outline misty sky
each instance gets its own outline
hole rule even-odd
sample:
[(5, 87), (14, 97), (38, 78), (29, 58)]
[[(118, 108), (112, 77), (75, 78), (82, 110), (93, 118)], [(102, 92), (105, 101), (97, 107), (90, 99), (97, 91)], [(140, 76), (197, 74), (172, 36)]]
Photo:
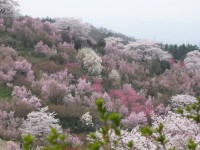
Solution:
[(33, 17), (70, 17), (81, 18), (85, 22), (91, 23), (97, 27), (105, 27), (114, 31), (118, 32), (141, 39), (148, 39), (166, 43), (175, 43), (179, 44), (184, 43), (189, 43), (196, 44), (200, 47), (200, 0), (17, 0), (20, 5), (21, 14), (25, 15), (29, 15)]

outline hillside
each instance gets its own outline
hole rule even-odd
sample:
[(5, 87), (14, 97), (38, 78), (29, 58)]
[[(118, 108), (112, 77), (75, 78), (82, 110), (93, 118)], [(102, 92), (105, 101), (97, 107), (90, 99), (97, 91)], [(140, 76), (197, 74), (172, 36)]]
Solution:
[[(0, 20), (0, 111), (0, 138), (7, 141), (12, 140), (19, 144), (22, 134), (31, 133), (35, 138), (38, 145), (46, 145), (45, 138), (50, 131), (50, 127), (56, 127), (58, 131), (62, 131), (70, 134), (69, 139), (71, 147), (84, 147), (86, 142), (86, 135), (90, 132), (94, 132), (102, 124), (99, 118), (95, 102), (97, 98), (103, 98), (105, 107), (110, 112), (114, 111), (120, 114), (124, 132), (134, 130), (146, 124), (155, 125), (157, 120), (166, 123), (169, 141), (170, 144), (176, 147), (180, 146), (178, 142), (172, 142), (181, 139), (186, 140), (191, 137), (199, 144), (200, 136), (195, 129), (198, 125), (175, 114), (174, 108), (182, 108), (187, 105), (195, 103), (196, 97), (200, 97), (200, 77), (199, 73), (200, 65), (200, 53), (199, 48), (195, 45), (166, 45), (144, 40), (140, 40), (126, 36), (120, 33), (113, 32), (104, 28), (98, 28), (73, 18), (58, 18), (54, 19), (48, 18), (33, 18), (29, 16), (13, 16), (6, 14)], [(171, 129), (168, 118), (173, 119), (175, 118), (176, 124), (182, 123), (185, 128), (183, 133), (179, 135), (179, 129)], [(191, 130), (186, 126), (191, 123)], [(136, 140), (141, 137), (137, 136), (132, 138)], [(174, 131), (180, 136), (174, 136)], [(142, 148), (138, 145), (138, 149)]]

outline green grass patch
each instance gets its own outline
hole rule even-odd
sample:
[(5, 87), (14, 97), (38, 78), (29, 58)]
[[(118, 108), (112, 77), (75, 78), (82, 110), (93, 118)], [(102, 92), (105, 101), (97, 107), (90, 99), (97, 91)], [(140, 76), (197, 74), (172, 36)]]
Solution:
[(0, 85), (0, 98), (7, 100), (10, 100), (12, 96), (11, 95), (11, 89), (8, 87)]

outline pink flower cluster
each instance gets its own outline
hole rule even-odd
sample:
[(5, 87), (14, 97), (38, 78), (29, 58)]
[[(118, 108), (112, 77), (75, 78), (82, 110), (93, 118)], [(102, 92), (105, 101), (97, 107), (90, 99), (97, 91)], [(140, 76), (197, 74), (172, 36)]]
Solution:
[(18, 72), (25, 73), (27, 75), (28, 81), (33, 82), (34, 82), (35, 76), (34, 77), (34, 72), (32, 70), (32, 65), (25, 59), (21, 59), (23, 60), (19, 60), (15, 61), (14, 65), (14, 69)]
[(13, 79), (16, 73), (16, 70), (14, 68), (14, 63), (17, 59), (18, 58), (16, 50), (12, 48), (8, 47), (1, 46), (0, 49), (0, 61), (1, 59), (0, 66), (0, 81), (3, 81), (3, 83), (10, 83)]
[(147, 100), (144, 96), (144, 95), (138, 93), (132, 88), (130, 84), (124, 84), (122, 89), (120, 89), (110, 90), (109, 94), (111, 97), (120, 99), (121, 103), (122, 104), (128, 108), (129, 113), (134, 112), (139, 113), (137, 112), (141, 112), (145, 111), (143, 112), (148, 113), (151, 111), (151, 107), (148, 106), (147, 109), (145, 105), (144, 105)]
[(29, 106), (36, 108), (40, 107), (41, 105), (40, 101), (42, 101), (36, 97), (37, 96), (32, 95), (30, 91), (26, 91), (28, 90), (23, 86), (21, 87), (17, 86), (14, 86), (12, 93), (13, 100), (15, 100), (17, 104), (18, 103), (24, 103), (28, 105)]
[(49, 46), (42, 43), (44, 42), (41, 41), (39, 42), (35, 45), (35, 52), (40, 53), (38, 54), (43, 54), (47, 56), (51, 56), (57, 54), (57, 53), (56, 49), (55, 49), (48, 47)]
[(5, 111), (0, 111), (0, 137), (6, 140), (17, 139), (20, 137), (20, 133), (19, 128), (21, 123), (21, 119), (17, 118), (14, 117), (14, 112), (9, 112), (9, 113)]
[(139, 125), (143, 125), (143, 124), (147, 123), (147, 118), (145, 113), (144, 112), (140, 112), (138, 113), (132, 112), (129, 116), (124, 119), (122, 119), (122, 124), (126, 127), (132, 129), (134, 127), (135, 127)]
[(34, 87), (38, 89), (40, 94), (41, 94), (41, 97), (47, 101), (48, 100), (53, 101), (55, 103), (62, 103), (63, 101), (64, 96), (69, 92), (69, 88), (70, 82), (74, 81), (73, 80), (73, 76), (70, 74), (68, 74), (67, 70), (64, 70), (53, 74), (47, 75), (49, 74), (43, 74), (43, 78), (40, 80), (34, 83), (33, 86)]
[(27, 16), (25, 17), (21, 17), (16, 20), (14, 20), (10, 32), (18, 38), (20, 38), (25, 46), (28, 44), (35, 44), (39, 42), (41, 40), (47, 44), (49, 45), (53, 45), (57, 43), (62, 41), (61, 35), (59, 34), (57, 29), (55, 28), (53, 24), (49, 22), (44, 22), (46, 23), (41, 22), (40, 19), (35, 19)]

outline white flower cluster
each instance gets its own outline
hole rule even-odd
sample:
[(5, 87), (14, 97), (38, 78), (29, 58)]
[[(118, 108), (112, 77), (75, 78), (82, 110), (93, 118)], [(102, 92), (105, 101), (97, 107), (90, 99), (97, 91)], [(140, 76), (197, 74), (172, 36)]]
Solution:
[(21, 127), (21, 130), (23, 134), (28, 134), (28, 133), (32, 134), (35, 138), (41, 139), (44, 138), (50, 133), (51, 129), (52, 128), (56, 128), (58, 132), (61, 132), (61, 126), (57, 123), (59, 123), (59, 120), (54, 118), (55, 115), (56, 114), (47, 112), (48, 111), (48, 107), (43, 108), (39, 109), (39, 111), (34, 111), (28, 114), (27, 119), (23, 121), (23, 123)]
[(112, 69), (112, 70), (109, 75), (109, 79), (112, 81), (112, 85), (115, 86), (120, 85), (121, 79), (119, 72), (116, 70)]
[(124, 46), (122, 42), (125, 41), (123, 39), (115, 37), (108, 37), (104, 39), (105, 43), (106, 43), (106, 47), (104, 48), (109, 49), (111, 48), (112, 49), (124, 49)]
[[(163, 131), (166, 136), (167, 141), (166, 145), (166, 149), (169, 149), (174, 147), (179, 150), (182, 150), (187, 149), (187, 144), (189, 139), (192, 138), (195, 142), (196, 143), (200, 143), (200, 129), (199, 124), (193, 121), (172, 112), (169, 112), (167, 116), (152, 116), (153, 120), (152, 127), (154, 129), (158, 127), (160, 123), (164, 123), (164, 127)], [(139, 128), (138, 126), (129, 131), (125, 130), (121, 130), (121, 136), (120, 138), (115, 135), (113, 131), (109, 131), (110, 142), (111, 140), (111, 146), (113, 146), (112, 141), (118, 140), (117, 141), (119, 142), (116, 148), (114, 149), (119, 150), (125, 150), (127, 149), (127, 145), (129, 141), (133, 141), (134, 143), (134, 149), (139, 150), (164, 150), (163, 146), (157, 142), (155, 140), (153, 137), (149, 137), (142, 136), (140, 132), (139, 133)], [(97, 130), (96, 135), (98, 139), (102, 139), (102, 135)], [(156, 134), (158, 133), (154, 133), (154, 137), (159, 135)], [(200, 149), (200, 146), (198, 146), (197, 149)], [(91, 140), (90, 137), (89, 140)]]
[(197, 99), (195, 97), (185, 94), (180, 95), (172, 96), (170, 100), (171, 104), (172, 107), (175, 108), (185, 108), (186, 105), (189, 105), (197, 102)]
[(90, 48), (84, 48), (80, 50), (79, 51), (76, 58), (77, 58), (78, 62), (83, 65), (83, 68), (91, 75), (95, 76), (99, 76), (103, 68), (101, 64), (102, 62), (102, 61), (101, 57), (98, 56), (95, 52), (95, 51)]
[(57, 18), (55, 23), (54, 24), (56, 28), (60, 31), (63, 31), (68, 32), (71, 37), (73, 36), (78, 37), (82, 39), (88, 38), (89, 34), (91, 30), (91, 26), (89, 24), (83, 23), (80, 19), (70, 18)]
[[(196, 143), (200, 143), (200, 125), (195, 122), (187, 118), (181, 116), (172, 112), (168, 112), (168, 115), (163, 118), (162, 116), (156, 116), (152, 119), (154, 119), (153, 127), (157, 127), (159, 123), (163, 123), (164, 124), (164, 128), (163, 131), (166, 135), (167, 140), (169, 140), (167, 144), (167, 147), (174, 147), (177, 149), (187, 149), (186, 146), (188, 142), (188, 141), (191, 137), (195, 142)], [(199, 145), (197, 149), (199, 149), (200, 148)]]
[(193, 50), (195, 51), (188, 52), (185, 59), (184, 60), (184, 61), (186, 68), (191, 69), (194, 71), (198, 71), (200, 68), (200, 52), (197, 50)]
[[(110, 147), (117, 150), (126, 150), (128, 149), (128, 145), (127, 147), (129, 141), (133, 141), (134, 145), (134, 149), (139, 150), (156, 150), (157, 147), (156, 146), (153, 142), (147, 139), (146, 137), (142, 136), (138, 130), (139, 128), (137, 127), (135, 128), (133, 128), (133, 130), (129, 132), (130, 131), (125, 130), (121, 130), (121, 137), (116, 136), (115, 132), (113, 130), (109, 130), (110, 143)], [(102, 135), (101, 133), (97, 131), (96, 133), (97, 139), (102, 139)], [(117, 146), (114, 145), (114, 141), (116, 141), (118, 142)], [(89, 141), (95, 141), (89, 137), (88, 138)]]
[(80, 117), (82, 123), (88, 126), (94, 126), (93, 122), (92, 121), (92, 115), (91, 117), (90, 112), (87, 112)]
[(160, 48), (157, 43), (142, 40), (138, 40), (134, 42), (128, 42), (130, 43), (125, 46), (125, 55), (126, 55), (134, 59), (135, 60), (145, 60), (145, 61), (158, 59), (161, 60), (167, 60), (173, 57), (172, 56), (172, 55), (165, 51), (161, 49)]

